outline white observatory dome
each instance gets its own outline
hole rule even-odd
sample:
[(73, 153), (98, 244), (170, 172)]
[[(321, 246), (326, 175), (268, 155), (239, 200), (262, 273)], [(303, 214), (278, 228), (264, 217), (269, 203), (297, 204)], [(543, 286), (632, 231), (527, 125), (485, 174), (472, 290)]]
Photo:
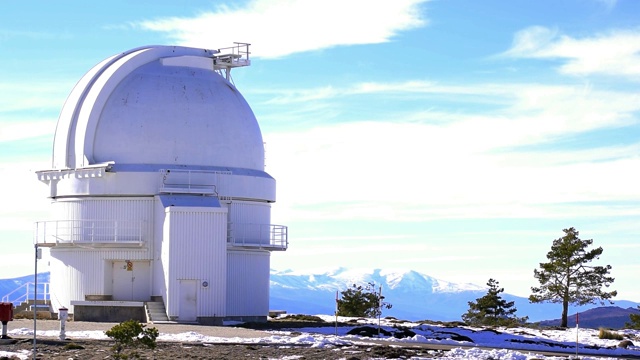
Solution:
[(66, 101), (59, 119), (54, 142), (53, 169), (74, 169), (104, 163), (173, 166), (223, 167), (264, 171), (264, 150), (261, 132), (252, 110), (237, 89), (214, 69), (214, 51), (170, 46), (155, 46), (134, 49), (107, 59), (90, 70), (78, 83)]
[(166, 46), (141, 47), (110, 57), (91, 69), (75, 86), (61, 111), (54, 139), (52, 168), (36, 172), (40, 181), (48, 186), (52, 219), (36, 223), (35, 246), (50, 247), (51, 299), (54, 308), (66, 307), (76, 320), (119, 322), (129, 319), (222, 325), (224, 320), (249, 321), (266, 321), (269, 311), (270, 251), (285, 251), (288, 246), (288, 227), (271, 223), (271, 206), (275, 201), (276, 180), (264, 171), (264, 147), (259, 125), (250, 107), (229, 79), (231, 68), (249, 66), (249, 44), (236, 42), (234, 47), (211, 50)]

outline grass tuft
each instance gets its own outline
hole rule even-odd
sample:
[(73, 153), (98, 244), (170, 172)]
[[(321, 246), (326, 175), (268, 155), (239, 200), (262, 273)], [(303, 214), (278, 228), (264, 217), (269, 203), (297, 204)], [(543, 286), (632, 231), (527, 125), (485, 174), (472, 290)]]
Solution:
[(600, 328), (599, 331), (599, 336), (598, 334), (599, 339), (624, 340), (624, 336), (618, 333), (602, 328)]

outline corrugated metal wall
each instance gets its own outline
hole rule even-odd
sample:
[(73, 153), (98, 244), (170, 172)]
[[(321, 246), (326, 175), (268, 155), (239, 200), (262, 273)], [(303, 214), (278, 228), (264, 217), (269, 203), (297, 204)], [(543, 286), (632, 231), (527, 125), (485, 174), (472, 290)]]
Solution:
[(60, 199), (53, 203), (54, 211), (56, 215), (56, 220), (94, 220), (98, 219), (103, 220), (139, 220), (148, 221), (152, 219), (153, 205), (153, 197), (125, 198), (117, 198), (97, 197), (95, 198), (76, 198)]
[[(226, 312), (226, 272), (227, 266), (226, 245), (227, 208), (197, 208), (172, 206), (166, 209), (162, 258), (163, 265), (167, 274), (166, 278), (168, 295), (166, 305), (168, 315), (179, 317), (180, 309), (179, 298), (180, 280), (197, 280), (198, 285), (197, 298), (197, 317), (222, 317)], [(209, 286), (202, 286), (205, 281)]]
[(239, 201), (233, 200), (229, 205), (229, 222), (238, 223), (268, 224), (270, 223), (270, 211), (271, 207), (269, 203), (245, 201)]
[(227, 316), (268, 316), (269, 308), (270, 255), (269, 251), (235, 251), (229, 250), (227, 258)]
[(112, 295), (111, 265), (113, 260), (147, 260), (147, 252), (143, 250), (92, 249), (78, 248), (59, 248), (53, 247), (50, 252), (51, 256), (51, 286), (50, 290), (52, 299), (58, 299), (58, 306), (64, 306), (71, 309), (70, 301), (78, 300), (85, 301), (85, 295)]
[(56, 220), (112, 220), (125, 221), (138, 220), (144, 222), (143, 235), (145, 243), (141, 248), (127, 248), (105, 247), (96, 248), (74, 247), (65, 248), (55, 247), (51, 249), (51, 298), (55, 300), (54, 305), (68, 307), (71, 312), (70, 301), (77, 300), (84, 301), (86, 295), (112, 295), (111, 264), (113, 260), (153, 260), (153, 198), (144, 198), (83, 198), (61, 199), (52, 203), (53, 213)]
[[(153, 239), (154, 197), (127, 198), (112, 198), (100, 197), (98, 198), (77, 198), (61, 199), (53, 203), (55, 220), (113, 221), (119, 221), (125, 224), (131, 224), (141, 222), (142, 226), (141, 233), (145, 242), (144, 247), (149, 248), (149, 254), (148, 258), (152, 259)], [(120, 231), (120, 235), (124, 237), (127, 235), (134, 238), (138, 231), (127, 227), (127, 225), (123, 225)], [(126, 232), (132, 232), (128, 234)]]
[(68, 308), (70, 313), (73, 313), (73, 309), (70, 304), (71, 294), (67, 289), (71, 287), (67, 282), (68, 277), (66, 273), (66, 265), (52, 255), (49, 263), (50, 273), (50, 298), (53, 309), (57, 309), (64, 307)]
[(230, 235), (238, 241), (243, 242), (269, 244), (269, 227), (265, 225), (270, 224), (270, 211), (271, 207), (269, 203), (242, 201), (234, 201), (228, 205), (229, 209), (229, 220), (231, 228)]

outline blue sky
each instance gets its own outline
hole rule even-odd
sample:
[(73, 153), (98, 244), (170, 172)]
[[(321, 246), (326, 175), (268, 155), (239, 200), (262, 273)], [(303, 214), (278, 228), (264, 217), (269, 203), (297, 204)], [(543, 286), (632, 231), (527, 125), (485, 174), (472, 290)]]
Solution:
[(273, 209), (272, 222), (290, 226), (290, 250), (272, 255), (273, 269), (314, 270), (340, 266), (416, 270), (447, 281), (485, 284), (490, 277), (498, 280), (506, 292), (527, 297), (535, 283), (533, 272), (564, 228), (573, 227), (605, 251), (598, 264), (611, 264), (619, 299), (639, 301), (640, 241), (640, 2), (634, 0), (496, 1), (447, 0), (353, 1), (311, 0), (243, 2), (112, 1), (107, 3), (49, 2), (4, 2), (0, 19), (0, 180), (5, 190), (0, 215), (0, 278), (24, 275), (33, 271), (32, 248), (33, 222), (48, 219), (45, 185), (39, 184), (33, 171), (50, 168), (52, 141), (58, 114), (76, 81), (94, 65), (111, 55), (146, 44), (181, 45), (209, 48), (229, 47), (234, 41), (251, 43), (252, 67), (233, 70), (233, 80), (252, 107), (260, 123), (266, 145), (266, 170), (278, 180), (278, 200)]

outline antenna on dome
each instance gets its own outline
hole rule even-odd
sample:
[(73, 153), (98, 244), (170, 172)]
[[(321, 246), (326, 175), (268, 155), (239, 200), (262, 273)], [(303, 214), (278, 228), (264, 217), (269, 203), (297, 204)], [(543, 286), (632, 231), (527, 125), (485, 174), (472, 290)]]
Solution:
[(218, 53), (213, 56), (213, 60), (214, 70), (218, 71), (222, 75), (229, 81), (231, 81), (230, 74), (232, 68), (248, 66), (251, 64), (249, 56), (250, 55), (249, 46), (252, 45), (248, 43), (234, 42), (234, 46), (225, 48), (218, 49)]

